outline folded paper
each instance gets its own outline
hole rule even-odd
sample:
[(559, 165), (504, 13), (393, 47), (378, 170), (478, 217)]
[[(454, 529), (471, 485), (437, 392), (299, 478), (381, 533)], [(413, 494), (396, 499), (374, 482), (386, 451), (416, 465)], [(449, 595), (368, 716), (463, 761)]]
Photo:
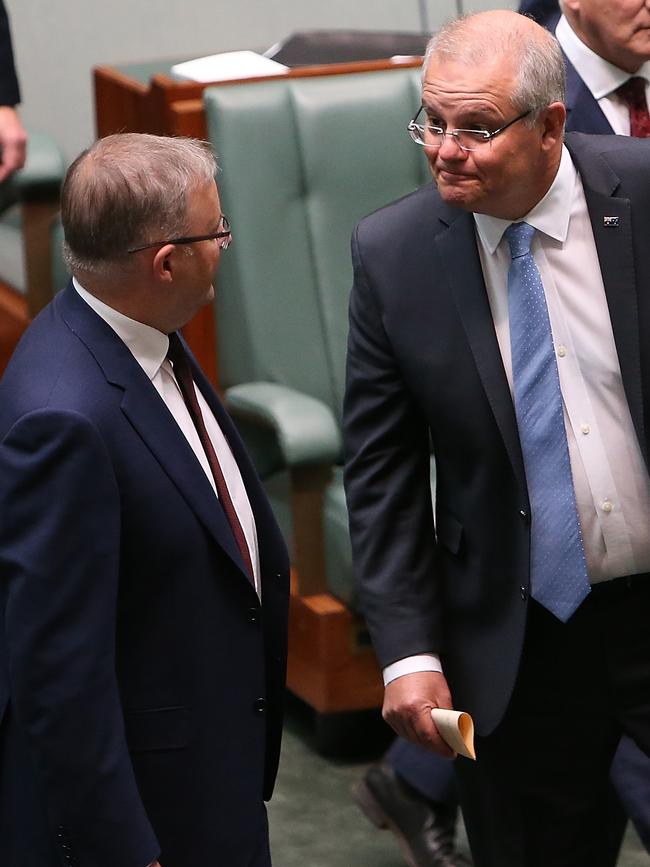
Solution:
[(431, 709), (431, 715), (440, 735), (450, 748), (459, 754), (476, 761), (476, 755), (474, 747), (474, 724), (470, 714), (460, 711), (438, 708)]

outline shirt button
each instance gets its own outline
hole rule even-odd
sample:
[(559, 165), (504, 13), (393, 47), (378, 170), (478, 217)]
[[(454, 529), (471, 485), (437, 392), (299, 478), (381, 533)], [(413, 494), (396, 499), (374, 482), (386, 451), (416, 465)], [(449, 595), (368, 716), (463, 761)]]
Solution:
[(580, 429), (583, 435), (588, 435), (590, 432), (590, 425), (586, 423), (582, 423)]
[(559, 345), (557, 349), (557, 355), (561, 357), (565, 357), (567, 353), (567, 348), (563, 345)]
[(604, 512), (608, 513), (612, 511), (614, 507), (613, 503), (609, 500), (605, 500), (602, 504), (602, 508)]

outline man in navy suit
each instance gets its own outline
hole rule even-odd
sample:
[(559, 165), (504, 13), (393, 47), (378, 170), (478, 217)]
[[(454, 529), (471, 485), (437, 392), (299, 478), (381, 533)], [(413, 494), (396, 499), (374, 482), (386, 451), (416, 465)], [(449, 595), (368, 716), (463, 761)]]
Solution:
[[(645, 640), (650, 609), (650, 485), (646, 420), (650, 402), (650, 360), (643, 337), (650, 327), (650, 309), (643, 289), (650, 277), (647, 237), (650, 230), (650, 145), (626, 137), (569, 135), (564, 146), (563, 59), (555, 39), (527, 18), (503, 11), (469, 17), (443, 28), (432, 41), (423, 79), (422, 108), (408, 129), (427, 154), (438, 189), (426, 187), (363, 220), (354, 234), (347, 391), (345, 404), (346, 480), (353, 548), (361, 602), (386, 681), (384, 715), (400, 736), (449, 756), (429, 713), (435, 705), (469, 710), (476, 719), (478, 762), (458, 761), (464, 812), (476, 867), (583, 867), (614, 864), (606, 839), (608, 773), (622, 731), (629, 733), (647, 754), (650, 750), (650, 646)], [(435, 536), (428, 473), (431, 448), (437, 468)], [(532, 247), (521, 247), (522, 229)]]
[(17, 348), (0, 385), (0, 858), (3, 867), (126, 867), (269, 866), (270, 860), (264, 800), (270, 797), (278, 764), (285, 670), (288, 578), (287, 552), (256, 474), (222, 405), (177, 333), (213, 296), (212, 277), (231, 236), (214, 179), (216, 165), (208, 145), (197, 141), (130, 134), (101, 139), (71, 165), (62, 192), (62, 212), (71, 282), (36, 319)]

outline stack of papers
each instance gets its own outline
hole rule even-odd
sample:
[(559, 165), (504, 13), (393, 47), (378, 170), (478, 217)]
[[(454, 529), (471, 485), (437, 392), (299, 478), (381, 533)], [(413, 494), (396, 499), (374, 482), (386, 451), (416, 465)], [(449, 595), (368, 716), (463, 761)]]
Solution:
[(255, 52), (245, 50), (216, 54), (177, 64), (171, 67), (171, 71), (176, 77), (204, 83), (209, 82), (262, 77), (286, 74), (290, 68)]

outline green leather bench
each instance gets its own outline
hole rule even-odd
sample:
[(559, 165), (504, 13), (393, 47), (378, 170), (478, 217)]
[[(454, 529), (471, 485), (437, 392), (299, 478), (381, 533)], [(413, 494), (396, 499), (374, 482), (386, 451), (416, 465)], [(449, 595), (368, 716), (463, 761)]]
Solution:
[(234, 244), (222, 258), (215, 304), (220, 379), (228, 406), (249, 445), (291, 547), (295, 576), (290, 625), (289, 688), (322, 714), (376, 707), (381, 701), (381, 684), (362, 620), (356, 616), (345, 502), (342, 489), (340, 425), (347, 332), (347, 305), (352, 276), (348, 241), (354, 225), (363, 215), (431, 180), (424, 156), (410, 141), (405, 128), (420, 102), (419, 70), (395, 70), (243, 84), (206, 89), (204, 96), (208, 130), (222, 167), (219, 182), (223, 208), (233, 224)]

